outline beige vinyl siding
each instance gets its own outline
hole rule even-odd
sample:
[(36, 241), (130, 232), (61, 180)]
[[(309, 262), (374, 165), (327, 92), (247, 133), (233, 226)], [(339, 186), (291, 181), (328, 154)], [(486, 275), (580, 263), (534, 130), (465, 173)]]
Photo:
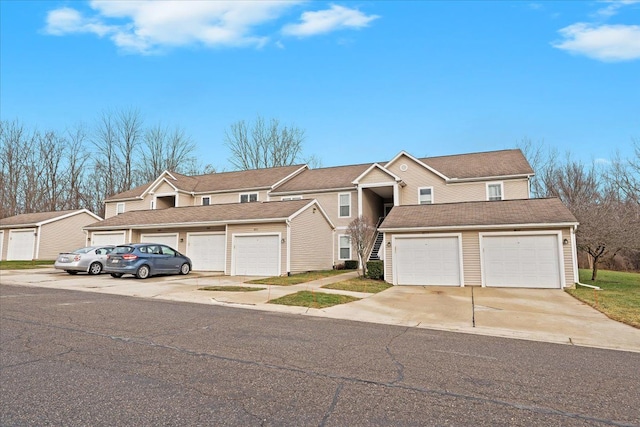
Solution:
[(149, 210), (151, 207), (151, 201), (153, 196), (148, 196), (141, 200), (140, 199), (128, 200), (121, 202), (107, 202), (105, 205), (105, 219), (115, 216), (117, 211), (117, 207), (118, 203), (125, 203), (125, 208), (124, 212), (134, 211), (141, 210)]
[(504, 199), (529, 199), (529, 186), (528, 179), (514, 179), (512, 180), (504, 180), (503, 183)]
[(281, 266), (280, 270), (282, 274), (286, 274), (287, 270), (286, 266), (287, 254), (287, 244), (286, 240), (287, 232), (287, 228), (285, 222), (279, 223), (252, 224), (240, 225), (229, 225), (227, 229), (227, 245), (226, 250), (227, 256), (225, 274), (232, 274), (231, 268), (233, 253), (233, 234), (261, 234), (280, 233), (280, 237), (286, 241), (281, 244)]
[(193, 206), (194, 202), (194, 197), (189, 194), (182, 193), (178, 193), (177, 197), (176, 206), (182, 207), (187, 206)]
[(564, 266), (565, 280), (565, 286), (570, 287), (575, 287), (574, 268), (573, 257), (578, 255), (572, 253), (572, 242), (571, 231), (568, 227), (562, 230), (562, 240), (567, 239), (568, 244), (562, 244)]
[(267, 193), (264, 189), (260, 191), (239, 191), (224, 193), (204, 194), (200, 194), (195, 197), (195, 204), (200, 205), (203, 196), (207, 196), (211, 197), (210, 204), (219, 204), (240, 203), (240, 194), (251, 193), (258, 193), (258, 201), (267, 201)]
[(310, 207), (296, 217), (291, 221), (290, 238), (291, 261), (290, 263), (291, 273), (298, 273), (308, 271), (332, 269), (333, 265), (333, 255), (332, 251), (333, 239), (333, 233), (329, 224), (319, 210), (314, 211), (315, 207)]
[(391, 245), (387, 245), (387, 242), (392, 242), (393, 233), (385, 233), (384, 240), (383, 245), (384, 243), (384, 280), (389, 283), (393, 284), (393, 272), (392, 261), (393, 263), (392, 254), (392, 249)]
[(175, 194), (176, 192), (175, 188), (167, 183), (167, 182), (163, 181), (159, 186), (152, 190), (155, 195), (164, 195)]
[(86, 246), (87, 242), (86, 238), (87, 236), (83, 230), (83, 227), (96, 222), (96, 218), (86, 213), (82, 213), (56, 221), (42, 225), (40, 229), (38, 238), (40, 239), (39, 251), (37, 255), (38, 259), (47, 260), (54, 260), (60, 252), (71, 251)]
[[(389, 167), (390, 171), (401, 178), (407, 185), (400, 188), (400, 205), (413, 205), (418, 204), (418, 188), (423, 187), (433, 187), (433, 199), (435, 203), (451, 203), (473, 201), (483, 201), (487, 199), (486, 190), (486, 182), (503, 182), (503, 198), (508, 199), (527, 199), (529, 190), (527, 179), (499, 180), (494, 180), (474, 182), (454, 183), (447, 184), (444, 179), (407, 157), (403, 155)], [(402, 164), (408, 165), (406, 171), (399, 170)]]
[(5, 254), (7, 246), (8, 234), (8, 230), (0, 230), (0, 260), (6, 260), (6, 256)]
[(462, 244), (464, 284), (466, 286), (482, 286), (481, 266), (479, 240), (479, 233), (474, 231), (467, 231), (462, 233)]
[(370, 220), (373, 226), (375, 226), (381, 213), (376, 209), (384, 204), (382, 198), (372, 191), (368, 191), (364, 188), (362, 199), (362, 215)]
[[(314, 193), (302, 194), (304, 199), (316, 199), (332, 222), (337, 227), (345, 227), (354, 219), (358, 216), (358, 197), (356, 189), (352, 190), (321, 193)], [(350, 217), (339, 217), (339, 194), (343, 194), (346, 193), (351, 193), (351, 213)]]
[(377, 168), (374, 168), (358, 182), (361, 184), (384, 183), (394, 184), (395, 182), (393, 177)]

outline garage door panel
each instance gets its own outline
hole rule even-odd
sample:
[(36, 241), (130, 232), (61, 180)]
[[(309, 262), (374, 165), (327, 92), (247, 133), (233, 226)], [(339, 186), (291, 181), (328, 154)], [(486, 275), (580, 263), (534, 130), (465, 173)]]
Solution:
[(159, 233), (155, 234), (142, 234), (140, 237), (140, 243), (154, 243), (163, 244), (171, 247), (177, 250), (178, 240), (178, 235), (175, 233)]
[(194, 270), (203, 271), (225, 271), (225, 253), (226, 247), (224, 234), (197, 234), (188, 236), (187, 256), (191, 258)]
[(110, 233), (92, 233), (91, 244), (95, 246), (110, 245), (119, 245), (125, 243), (125, 232), (114, 232)]
[(7, 260), (32, 260), (34, 257), (35, 241), (36, 237), (34, 228), (27, 230), (11, 230), (9, 233), (9, 239), (7, 251)]
[(435, 237), (421, 238), (404, 238), (396, 240), (395, 249), (395, 267), (397, 271), (397, 285), (440, 285), (461, 286), (460, 271), (459, 242), (457, 237)]
[(259, 235), (255, 236), (234, 236), (234, 246), (233, 250), (234, 264), (234, 275), (261, 276), (276, 276), (280, 274), (280, 237), (277, 235)]
[(561, 284), (561, 271), (557, 235), (548, 235), (493, 236), (483, 236), (483, 266), (486, 286), (495, 287), (551, 288), (559, 288)]

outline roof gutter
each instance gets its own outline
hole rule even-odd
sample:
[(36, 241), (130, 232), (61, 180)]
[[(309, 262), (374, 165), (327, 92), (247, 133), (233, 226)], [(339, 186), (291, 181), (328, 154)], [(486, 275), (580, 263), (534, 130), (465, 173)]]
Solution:
[(482, 177), (464, 178), (450, 178), (445, 181), (449, 184), (462, 183), (472, 182), (485, 181), (489, 180), (492, 181), (506, 179), (529, 178), (535, 175), (532, 173), (530, 174), (503, 175)]
[(130, 229), (178, 228), (210, 226), (219, 226), (231, 224), (262, 223), (267, 223), (282, 222), (286, 221), (289, 217), (283, 217), (281, 218), (259, 219), (233, 220), (202, 222), (176, 223), (141, 224), (127, 224), (115, 225), (97, 226), (93, 227), (89, 226), (82, 229), (86, 230), (95, 231), (99, 230)]
[(577, 223), (531, 223), (529, 224), (506, 224), (484, 225), (455, 225), (445, 226), (423, 227), (403, 227), (383, 228), (379, 228), (380, 231), (385, 232), (406, 232), (429, 231), (452, 230), (464, 230), (487, 229), (501, 229), (524, 228), (528, 229), (556, 227), (556, 228), (563, 227), (568, 227), (577, 225)]

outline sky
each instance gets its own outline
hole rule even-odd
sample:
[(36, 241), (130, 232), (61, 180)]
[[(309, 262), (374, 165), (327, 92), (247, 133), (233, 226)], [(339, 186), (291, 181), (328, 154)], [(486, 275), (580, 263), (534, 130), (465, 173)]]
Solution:
[(632, 156), (632, 138), (640, 139), (640, 0), (600, 1), (460, 1), (158, 1), (29, 1), (1, 0), (0, 5), (0, 120), (18, 120), (30, 128), (62, 131), (83, 122), (90, 127), (103, 111), (138, 108), (147, 125), (181, 126), (197, 145), (196, 157), (219, 170), (230, 170), (229, 151), (224, 142), (225, 131), (238, 120), (253, 121), (257, 115), (305, 130), (304, 155), (317, 157), (323, 166), (385, 161), (403, 150), (417, 157), (434, 156), (514, 148), (524, 138), (587, 162), (607, 162), (617, 151), (624, 157)]

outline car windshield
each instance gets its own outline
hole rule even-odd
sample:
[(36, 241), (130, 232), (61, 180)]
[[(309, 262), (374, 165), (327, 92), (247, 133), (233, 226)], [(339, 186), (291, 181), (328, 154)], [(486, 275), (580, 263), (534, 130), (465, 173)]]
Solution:
[(133, 247), (129, 246), (117, 246), (112, 252), (112, 253), (117, 254), (124, 254), (131, 253), (134, 249)]
[(89, 252), (94, 249), (92, 248), (94, 247), (85, 247), (83, 248), (78, 249), (74, 251), (73, 252), (73, 253), (78, 254), (84, 254)]

